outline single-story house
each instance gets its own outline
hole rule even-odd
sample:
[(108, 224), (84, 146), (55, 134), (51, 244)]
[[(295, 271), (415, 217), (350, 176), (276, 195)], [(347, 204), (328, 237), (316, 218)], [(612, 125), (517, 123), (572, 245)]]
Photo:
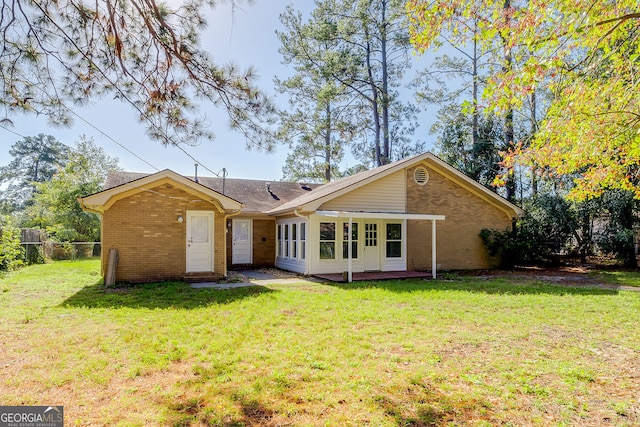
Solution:
[(518, 218), (524, 216), (523, 210), (466, 176), (431, 153), (425, 153), (324, 184), (305, 184), (288, 182), (202, 177), (194, 179), (166, 170), (151, 174), (116, 172), (109, 176), (104, 190), (80, 199), (83, 209), (101, 214), (102, 221), (102, 272), (106, 276), (109, 252), (118, 254), (115, 280), (125, 282), (141, 282), (184, 279), (190, 276), (214, 278), (226, 276), (229, 269), (272, 266), (306, 275), (336, 273), (374, 271), (432, 271), (435, 277), (436, 268), (449, 270), (491, 268), (499, 261), (491, 258), (479, 235), (482, 228), (507, 229)]

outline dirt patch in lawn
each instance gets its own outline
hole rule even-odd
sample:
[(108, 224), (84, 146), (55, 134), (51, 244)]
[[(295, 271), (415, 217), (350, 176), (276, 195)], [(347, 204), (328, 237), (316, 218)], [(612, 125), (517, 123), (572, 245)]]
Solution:
[(575, 287), (582, 287), (597, 288), (611, 290), (617, 290), (640, 291), (640, 287), (607, 283), (595, 273), (599, 272), (600, 270), (591, 266), (560, 266), (558, 267), (518, 267), (512, 270), (498, 270), (500, 269), (486, 270), (462, 271), (456, 272), (459, 276), (466, 277), (473, 277), (483, 279), (506, 278), (515, 282), (523, 283), (530, 282), (542, 282), (557, 285), (561, 285)]

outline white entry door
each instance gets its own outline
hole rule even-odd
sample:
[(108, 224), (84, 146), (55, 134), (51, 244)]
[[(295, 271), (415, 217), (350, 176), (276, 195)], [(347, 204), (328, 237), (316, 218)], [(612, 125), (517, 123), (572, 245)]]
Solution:
[(194, 272), (213, 272), (213, 225), (214, 213), (209, 211), (187, 211), (186, 234), (187, 244), (186, 253), (186, 269), (187, 273)]
[(364, 233), (364, 249), (363, 253), (364, 267), (364, 271), (379, 271), (380, 269), (379, 233), (379, 224), (375, 222), (364, 223), (365, 228)]
[(252, 264), (252, 221), (245, 219), (233, 219), (232, 230), (232, 264)]

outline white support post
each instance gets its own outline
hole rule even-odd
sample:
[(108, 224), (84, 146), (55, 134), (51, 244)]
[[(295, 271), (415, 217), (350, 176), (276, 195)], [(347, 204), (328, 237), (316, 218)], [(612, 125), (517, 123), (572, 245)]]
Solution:
[(349, 217), (348, 230), (348, 283), (352, 283), (352, 217)]
[(432, 279), (436, 279), (437, 272), (436, 271), (437, 266), (436, 259), (437, 261), (436, 252), (436, 220), (432, 220)]

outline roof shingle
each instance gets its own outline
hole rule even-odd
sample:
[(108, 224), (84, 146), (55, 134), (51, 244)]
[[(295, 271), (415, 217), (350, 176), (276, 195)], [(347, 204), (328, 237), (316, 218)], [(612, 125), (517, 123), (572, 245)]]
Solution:
[[(296, 198), (312, 192), (323, 184), (304, 184), (289, 182), (225, 178), (211, 177), (198, 177), (198, 182), (202, 185), (241, 202), (246, 206), (242, 209), (244, 213), (263, 213), (273, 209)], [(146, 173), (114, 171), (109, 174), (104, 186), (105, 190), (151, 175)], [(187, 177), (193, 181), (194, 177)]]

